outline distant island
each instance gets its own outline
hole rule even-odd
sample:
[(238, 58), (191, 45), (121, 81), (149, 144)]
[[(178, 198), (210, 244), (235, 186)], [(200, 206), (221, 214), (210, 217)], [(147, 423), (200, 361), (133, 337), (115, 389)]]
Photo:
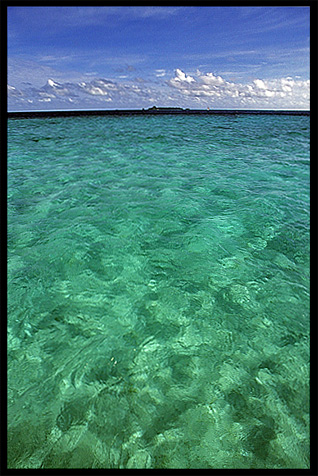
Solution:
[(156, 115), (160, 114), (173, 115), (191, 115), (195, 114), (200, 115), (240, 115), (244, 114), (257, 115), (289, 115), (306, 116), (310, 115), (310, 111), (306, 110), (265, 110), (225, 109), (195, 109), (176, 107), (161, 107), (153, 106), (147, 109), (126, 109), (104, 110), (64, 110), (30, 111), (12, 111), (7, 113), (9, 118), (24, 118), (47, 117), (56, 117), (79, 116), (87, 115), (94, 116), (115, 115), (119, 116), (140, 115)]

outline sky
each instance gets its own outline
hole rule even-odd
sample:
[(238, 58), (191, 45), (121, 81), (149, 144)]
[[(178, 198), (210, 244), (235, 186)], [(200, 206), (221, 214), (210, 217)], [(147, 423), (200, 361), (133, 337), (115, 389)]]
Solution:
[(16, 6), (8, 8), (8, 111), (79, 109), (127, 109), (156, 107), (170, 107), (224, 109), (309, 109), (309, 71), (310, 37), (309, 26), (310, 8), (306, 6), (267, 7), (263, 6), (177, 7), (160, 6), (138, 7), (75, 7)]

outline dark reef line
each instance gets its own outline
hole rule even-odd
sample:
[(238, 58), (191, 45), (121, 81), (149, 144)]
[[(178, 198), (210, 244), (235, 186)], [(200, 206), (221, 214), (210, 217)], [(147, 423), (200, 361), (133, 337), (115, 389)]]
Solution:
[(227, 115), (280, 115), (309, 116), (311, 111), (305, 110), (248, 110), (206, 109), (187, 109), (179, 108), (157, 107), (153, 107), (148, 109), (138, 109), (94, 110), (63, 110), (41, 111), (22, 111), (8, 112), (8, 118), (19, 118), (56, 117), (83, 116), (107, 116), (111, 115), (120, 116), (143, 115)]

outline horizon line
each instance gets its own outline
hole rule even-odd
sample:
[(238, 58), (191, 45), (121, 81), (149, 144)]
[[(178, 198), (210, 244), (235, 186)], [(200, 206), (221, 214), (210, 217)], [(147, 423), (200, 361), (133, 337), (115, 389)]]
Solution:
[(254, 109), (232, 108), (216, 109), (206, 108), (202, 109), (196, 108), (190, 108), (158, 106), (153, 106), (146, 109), (142, 108), (120, 109), (121, 108), (111, 109), (62, 109), (30, 110), (15, 110), (7, 111), (7, 116), (16, 117), (19, 115), (48, 115), (52, 114), (57, 115), (59, 114), (64, 115), (97, 114), (103, 115), (122, 114), (122, 115), (129, 114), (152, 115), (165, 114), (187, 114), (196, 113), (209, 115), (226, 113), (229, 114), (259, 113), (268, 114), (270, 113), (275, 114), (310, 114), (310, 109)]

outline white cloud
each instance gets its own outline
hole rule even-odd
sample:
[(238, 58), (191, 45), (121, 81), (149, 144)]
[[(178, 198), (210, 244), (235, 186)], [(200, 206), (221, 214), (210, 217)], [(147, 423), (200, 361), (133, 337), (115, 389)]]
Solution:
[(160, 85), (155, 88), (147, 86), (145, 82), (139, 80), (123, 82), (117, 82), (101, 78), (75, 82), (58, 82), (50, 77), (44, 86), (39, 88), (35, 88), (29, 85), (25, 90), (19, 91), (13, 86), (8, 86), (8, 94), (9, 110), (24, 110), (27, 102), (29, 106), (35, 109), (44, 103), (50, 103), (50, 109), (59, 108), (102, 108), (107, 107), (109, 103), (114, 104), (113, 108), (130, 108), (149, 107), (153, 101), (161, 102), (162, 98), (160, 91)]
[(216, 107), (245, 107), (250, 106), (254, 108), (258, 107), (263, 108), (281, 108), (285, 109), (292, 108), (299, 109), (309, 108), (310, 86), (310, 81), (295, 80), (290, 77), (270, 80), (254, 79), (250, 84), (236, 83), (227, 81), (220, 76), (216, 76), (212, 73), (208, 73), (204, 74), (197, 70), (196, 79), (189, 76), (180, 69), (176, 69), (174, 78), (170, 79), (167, 83), (170, 87), (176, 89), (183, 95), (201, 100), (203, 106), (206, 102), (208, 97), (212, 106), (216, 103)]
[(77, 108), (82, 109), (111, 107), (115, 108), (146, 108), (154, 105), (161, 106), (171, 106), (203, 108), (209, 107), (234, 109), (238, 108), (251, 109), (309, 109), (310, 87), (310, 82), (288, 76), (272, 80), (256, 78), (247, 83), (228, 81), (221, 76), (211, 72), (203, 73), (198, 70), (190, 75), (177, 68), (174, 77), (168, 80), (164, 80), (165, 69), (154, 70), (156, 77), (153, 82), (141, 78), (129, 79), (123, 78), (116, 81), (103, 78), (97, 78), (93, 79), (83, 76), (76, 81), (58, 81), (50, 76), (42, 87), (34, 87), (29, 82), (19, 87), (12, 84), (8, 85), (8, 100), (9, 110), (25, 110), (27, 106), (36, 109), (47, 104), (50, 109)]
[(263, 81), (259, 79), (257, 79), (252, 82), (255, 84), (256, 88), (261, 89), (266, 89), (266, 87)]
[(213, 73), (207, 73), (204, 77), (204, 74), (201, 78), (202, 82), (208, 85), (219, 85), (225, 82), (224, 79), (219, 76), (214, 76)]
[(164, 69), (159, 69), (155, 70), (156, 72), (156, 77), (162, 77), (166, 75), (166, 70)]
[(195, 82), (194, 78), (190, 76), (187, 76), (182, 70), (178, 69), (176, 69), (175, 74), (176, 72), (176, 76), (174, 80), (176, 82), (184, 82), (188, 83)]
[(74, 88), (79, 88), (79, 92), (87, 94), (94, 96), (108, 96), (110, 93), (110, 91), (116, 91), (119, 89), (115, 83), (111, 81), (102, 79), (96, 79), (88, 82), (80, 82), (75, 85), (74, 84)]

